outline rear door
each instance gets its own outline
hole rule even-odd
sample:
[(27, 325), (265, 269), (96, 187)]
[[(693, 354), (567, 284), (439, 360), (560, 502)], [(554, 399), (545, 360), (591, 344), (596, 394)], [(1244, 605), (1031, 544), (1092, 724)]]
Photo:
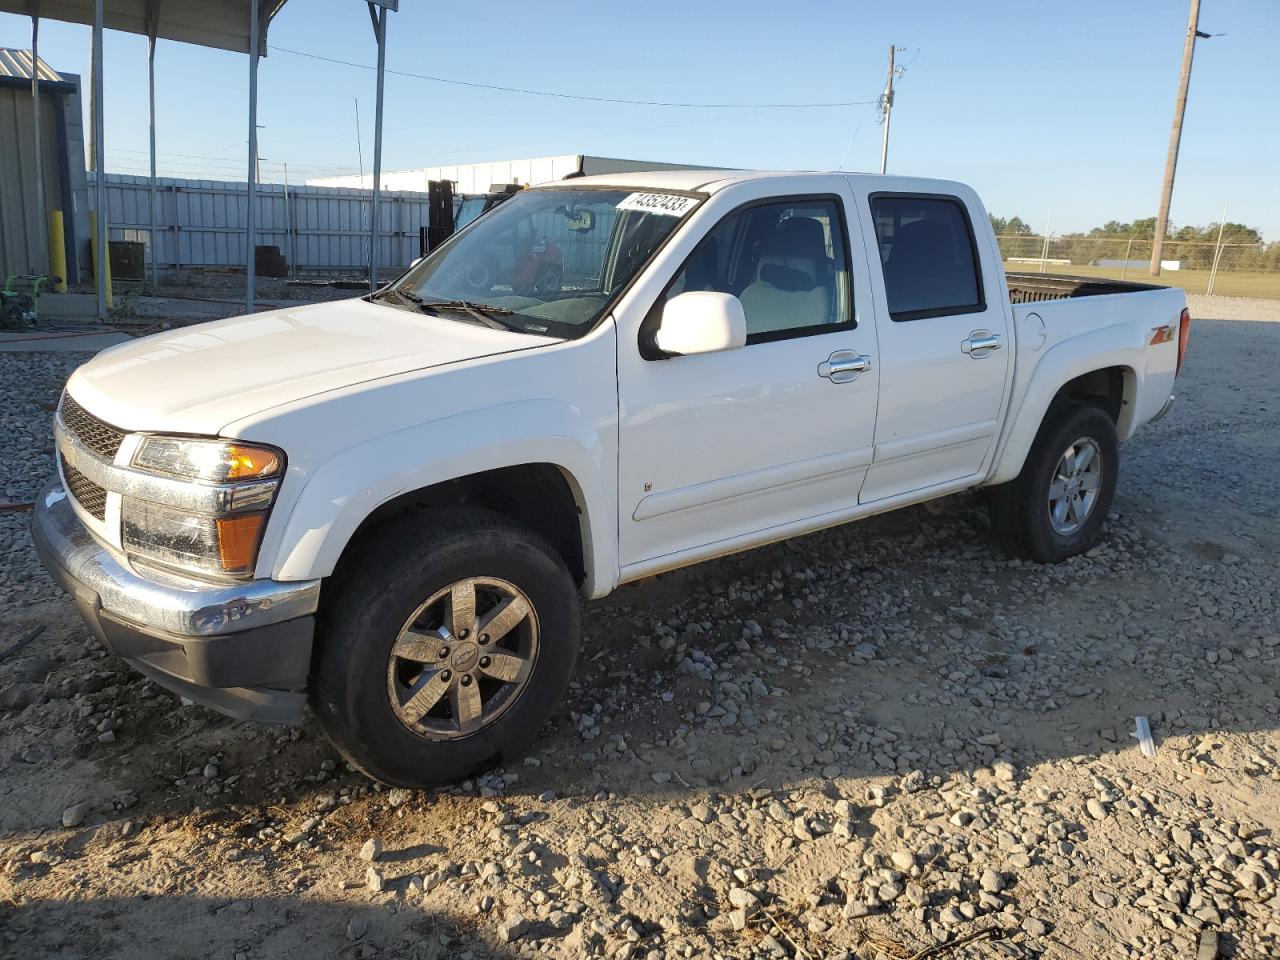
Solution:
[(998, 435), (1012, 359), (1002, 275), (988, 241), (989, 228), (985, 221), (975, 225), (971, 215), (985, 217), (980, 206), (959, 195), (903, 192), (874, 192), (858, 199), (866, 205), (867, 243), (880, 257), (872, 256), (881, 360), (880, 392), (873, 461), (860, 494), (860, 502), (868, 503), (973, 477), (977, 480), (992, 452)]

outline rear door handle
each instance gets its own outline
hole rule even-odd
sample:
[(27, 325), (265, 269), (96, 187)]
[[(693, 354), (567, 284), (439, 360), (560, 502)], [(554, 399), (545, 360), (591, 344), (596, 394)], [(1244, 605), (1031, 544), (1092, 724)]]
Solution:
[(966, 340), (962, 341), (961, 346), (962, 353), (966, 354), (972, 359), (981, 359), (989, 356), (992, 352), (1001, 348), (1002, 339), (998, 334), (994, 334), (989, 330), (983, 329), (973, 331)]
[(833, 383), (844, 383), (853, 381), (862, 373), (871, 368), (871, 359), (864, 355), (860, 355), (851, 350), (840, 350), (832, 353), (828, 359), (818, 365), (818, 375), (829, 380)]

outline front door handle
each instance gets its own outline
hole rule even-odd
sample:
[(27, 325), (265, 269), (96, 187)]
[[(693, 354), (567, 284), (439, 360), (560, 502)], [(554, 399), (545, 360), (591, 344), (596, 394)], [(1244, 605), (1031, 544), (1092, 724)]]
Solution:
[(833, 383), (844, 383), (853, 381), (862, 373), (871, 368), (871, 359), (864, 355), (860, 355), (851, 350), (840, 350), (832, 353), (829, 358), (818, 365), (818, 376), (829, 379)]
[(962, 353), (966, 354), (972, 359), (981, 359), (989, 356), (992, 352), (1001, 348), (1002, 339), (998, 334), (994, 334), (989, 330), (983, 329), (973, 331), (961, 344)]

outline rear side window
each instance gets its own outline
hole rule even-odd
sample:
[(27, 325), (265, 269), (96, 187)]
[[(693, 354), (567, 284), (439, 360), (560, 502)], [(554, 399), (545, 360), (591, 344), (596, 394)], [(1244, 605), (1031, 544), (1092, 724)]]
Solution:
[(963, 204), (957, 198), (886, 194), (870, 197), (891, 320), (902, 321), (956, 314), (979, 312), (985, 308), (972, 227)]

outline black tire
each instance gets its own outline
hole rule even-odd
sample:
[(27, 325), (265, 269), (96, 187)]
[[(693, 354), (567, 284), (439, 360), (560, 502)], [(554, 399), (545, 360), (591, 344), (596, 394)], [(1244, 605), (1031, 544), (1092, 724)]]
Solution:
[[(462, 780), (521, 755), (555, 710), (572, 677), (581, 635), (578, 593), (564, 561), (543, 537), (503, 516), (483, 510), (459, 509), (401, 517), (357, 543), (322, 611), (310, 688), (312, 708), (325, 732), (344, 757), (370, 777), (390, 785), (415, 788)], [(475, 732), (456, 739), (434, 740), (410, 729), (394, 711), (388, 690), (388, 670), (392, 647), (406, 623), (429, 597), (457, 582), (472, 577), (498, 578), (520, 588), (533, 608), (539, 639), (531, 671), (509, 706)]]
[[(1088, 550), (1098, 541), (1115, 492), (1119, 464), (1118, 445), (1114, 423), (1105, 411), (1089, 404), (1077, 404), (1050, 410), (1018, 477), (991, 490), (990, 511), (994, 533), (1011, 556), (1043, 563), (1058, 563)], [(1082, 439), (1091, 440), (1096, 447), (1101, 465), (1097, 497), (1082, 523), (1070, 533), (1059, 532), (1051, 521), (1049, 501), (1050, 486), (1054, 482), (1059, 462), (1067, 448)]]

